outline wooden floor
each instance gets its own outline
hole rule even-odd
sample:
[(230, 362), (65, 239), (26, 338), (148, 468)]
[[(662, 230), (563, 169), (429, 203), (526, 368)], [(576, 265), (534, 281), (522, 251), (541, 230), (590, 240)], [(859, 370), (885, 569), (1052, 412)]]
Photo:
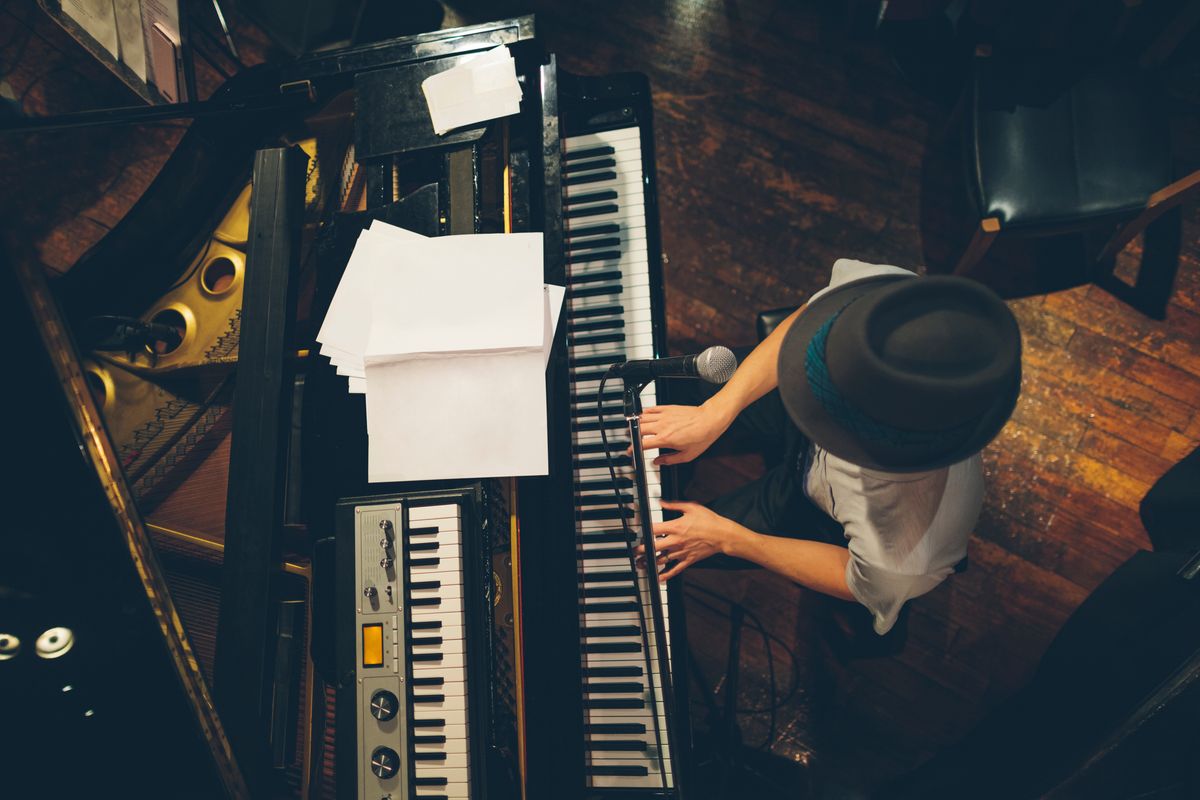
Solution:
[[(957, 737), (1024, 683), (1062, 622), (1094, 587), (1135, 550), (1150, 546), (1137, 516), (1138, 501), (1163, 472), (1200, 443), (1200, 207), (1183, 210), (1176, 288), (1164, 320), (1151, 319), (1092, 285), (1011, 301), (1024, 331), (1024, 390), (1013, 419), (984, 454), (988, 484), (985, 510), (969, 547), (970, 569), (913, 603), (907, 647), (895, 657), (837, 662), (816, 631), (817, 602), (786, 581), (767, 575), (691, 574), (687, 578), (693, 648), (704, 675), (693, 691), (721, 689), (730, 603), (740, 604), (761, 627), (744, 630), (739, 708), (746, 741), (790, 762), (813, 765), (827, 785), (864, 789), (906, 770)], [(951, 111), (911, 87), (865, 27), (838, 3), (700, 0), (655, 3), (614, 0), (603, 4), (536, 3), (541, 33), (564, 67), (582, 73), (645, 71), (655, 90), (656, 136), (670, 341), (675, 351), (753, 342), (755, 311), (799, 303), (825, 283), (833, 261), (842, 257), (945, 272), (965, 245), (970, 225), (952, 141), (941, 138)], [(0, 159), (0, 219), (9, 251), (63, 271), (136, 199), (180, 133), (175, 123), (137, 129), (5, 139)], [(20, 98), (28, 114), (128, 103), (129, 96), (27, 1), (0, 5), (0, 94)], [(1200, 65), (1180, 58), (1165, 71), (1179, 174), (1200, 168)], [(1002, 284), (1037, 269), (1078, 269), (1072, 243), (1034, 247), (1001, 239), (980, 272)], [(742, 457), (704, 466), (693, 489), (701, 499), (753, 476), (755, 459)], [(521, 9), (480, 3), (452, 5), (467, 20)], [(1140, 240), (1120, 257), (1117, 274), (1135, 272), (1143, 254)], [(780, 796), (806, 796), (798, 782)]]

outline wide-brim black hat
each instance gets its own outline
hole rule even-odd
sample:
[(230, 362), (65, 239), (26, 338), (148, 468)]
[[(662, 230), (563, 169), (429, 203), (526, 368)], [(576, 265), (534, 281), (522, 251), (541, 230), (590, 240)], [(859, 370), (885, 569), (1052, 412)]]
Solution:
[(809, 304), (792, 325), (782, 343), (778, 362), (779, 392), (792, 420), (813, 442), (837, 456), (864, 467), (893, 472), (913, 472), (937, 468), (960, 461), (985, 447), (1005, 425), (1017, 401), (1021, 377), (1021, 340), (1016, 320), (1004, 302), (987, 287), (966, 278), (883, 275), (849, 282), (828, 291)]

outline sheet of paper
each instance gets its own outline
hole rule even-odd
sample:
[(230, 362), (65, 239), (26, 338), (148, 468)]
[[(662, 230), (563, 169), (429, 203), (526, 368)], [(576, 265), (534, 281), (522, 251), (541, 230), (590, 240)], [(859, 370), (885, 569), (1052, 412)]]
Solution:
[(545, 317), (543, 351), (543, 366), (547, 367), (565, 296), (565, 287), (545, 283), (544, 287), (545, 295)]
[(540, 351), (422, 359), (367, 365), (367, 414), (369, 422), (368, 479), (372, 482), (443, 479), (449, 478), (542, 475), (548, 472), (544, 362)]
[(502, 45), (483, 54), (462, 61), (450, 69), (429, 77), (423, 81), (422, 86), (435, 132), (441, 135), (453, 129), (518, 113), (522, 91), (516, 75), (515, 64), (506, 46)]
[(112, 0), (62, 0), (61, 7), (63, 12), (74, 21), (111, 55), (114, 59), (118, 57), (119, 45), (117, 23)]
[(394, 260), (400, 243), (407, 239), (424, 241), (426, 237), (397, 227), (376, 223), (360, 235), (316, 338), (321, 344), (321, 354), (336, 355), (347, 360), (347, 365), (362, 370), (362, 358), (370, 331), (371, 296), (374, 290), (371, 281), (374, 263), (389, 264)]
[(124, 63), (144, 82), (148, 79), (145, 54), (144, 32), (142, 26), (142, 9), (140, 0), (113, 0), (113, 4), (120, 51), (120, 60)]
[(540, 353), (544, 337), (543, 249), (541, 232), (513, 234), (478, 234), (415, 239), (388, 260), (370, 260), (370, 332), (364, 358), (365, 363), (450, 353), (531, 349)]

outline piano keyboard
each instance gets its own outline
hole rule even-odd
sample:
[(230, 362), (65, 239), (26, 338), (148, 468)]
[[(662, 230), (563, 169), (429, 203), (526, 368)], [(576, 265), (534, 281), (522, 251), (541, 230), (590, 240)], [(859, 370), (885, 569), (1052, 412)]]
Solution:
[[(659, 679), (647, 680), (644, 648), (648, 643), (651, 665), (658, 664), (649, 591), (660, 590), (668, 633), (667, 590), (642, 571), (632, 575), (622, 517), (627, 518), (630, 535), (640, 539), (633, 470), (626, 452), (629, 442), (622, 404), (622, 381), (611, 378), (605, 386), (603, 419), (616, 466), (618, 502), (603, 450), (596, 401), (602, 375), (613, 362), (654, 357), (640, 130), (636, 127), (564, 138), (563, 177), (563, 219), (567, 256), (567, 325), (572, 401), (572, 428), (577, 535), (580, 561), (583, 700), (587, 783), (594, 788), (673, 788), (664, 702)], [(661, 521), (661, 480), (657, 466), (646, 463), (651, 519)], [(641, 394), (645, 407), (656, 404), (654, 384)]]
[(359, 714), (359, 799), (372, 800), (386, 796), (411, 800), (464, 800), (471, 797), (463, 577), (463, 526), (461, 508), (458, 504), (408, 505), (406, 516), (399, 502), (355, 506), (358, 602), (358, 707), (369, 713)]

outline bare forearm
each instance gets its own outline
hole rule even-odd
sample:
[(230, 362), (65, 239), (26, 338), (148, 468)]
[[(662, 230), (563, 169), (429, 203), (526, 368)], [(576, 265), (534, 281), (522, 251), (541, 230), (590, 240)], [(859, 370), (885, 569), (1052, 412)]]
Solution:
[(847, 548), (825, 543), (760, 534), (731, 522), (731, 527), (723, 551), (728, 555), (750, 561), (809, 588), (845, 600), (854, 600), (845, 578), (849, 554)]
[(705, 406), (717, 412), (730, 421), (743, 409), (775, 388), (778, 383), (777, 365), (781, 343), (794, 321), (804, 309), (803, 305), (780, 323), (770, 335), (753, 350), (739, 366), (734, 375), (716, 395), (706, 402)]

